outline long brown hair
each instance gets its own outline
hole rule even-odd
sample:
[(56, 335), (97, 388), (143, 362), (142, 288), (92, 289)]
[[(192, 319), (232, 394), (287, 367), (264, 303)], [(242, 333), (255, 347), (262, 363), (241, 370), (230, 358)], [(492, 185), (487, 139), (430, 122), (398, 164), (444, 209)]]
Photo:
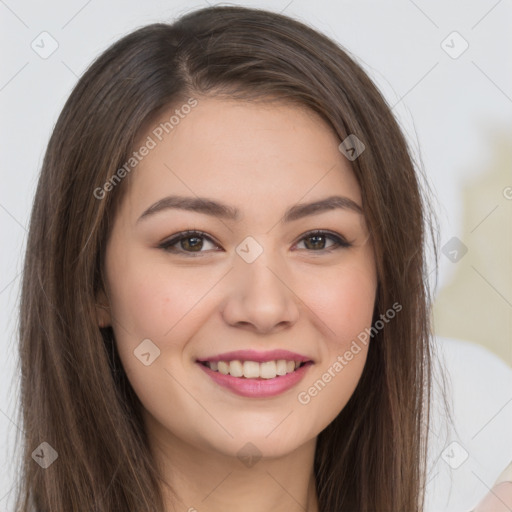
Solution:
[[(96, 298), (103, 289), (105, 248), (116, 209), (126, 187), (124, 181), (104, 191), (104, 185), (129, 158), (143, 127), (165, 109), (194, 97), (216, 96), (246, 100), (272, 98), (289, 101), (318, 113), (342, 140), (354, 133), (367, 149), (351, 164), (361, 188), (364, 210), (374, 246), (379, 280), (373, 322), (398, 303), (403, 310), (373, 336), (363, 374), (348, 404), (318, 438), (314, 467), (320, 512), (347, 511), (411, 512), (423, 509), (431, 370), (430, 295), (426, 271), (425, 242), (431, 223), (420, 175), (389, 106), (362, 68), (339, 45), (305, 25), (286, 16), (262, 10), (239, 7), (211, 7), (189, 13), (172, 24), (154, 23), (128, 34), (105, 51), (81, 77), (65, 105), (53, 131), (43, 163), (32, 212), (24, 269), (20, 313), (20, 346), (21, 397), (20, 418), (24, 432), (17, 509), (23, 511), (68, 512), (72, 510), (149, 512), (164, 510), (158, 471), (150, 454), (140, 411), (142, 407), (121, 366), (111, 328), (98, 328), (95, 310)], [(59, 454), (57, 460), (45, 469), (31, 456), (36, 448), (50, 458), (45, 441)]]

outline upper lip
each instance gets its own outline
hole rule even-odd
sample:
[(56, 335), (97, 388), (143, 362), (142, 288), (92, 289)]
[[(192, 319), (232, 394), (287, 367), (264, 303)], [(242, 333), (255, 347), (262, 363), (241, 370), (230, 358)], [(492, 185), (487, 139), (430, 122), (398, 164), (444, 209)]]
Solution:
[(259, 362), (264, 362), (278, 360), (298, 361), (305, 362), (312, 361), (312, 359), (306, 356), (286, 350), (278, 349), (274, 350), (262, 352), (252, 350), (245, 350), (233, 351), (203, 358), (196, 359), (199, 362), (217, 362), (221, 361), (228, 362), (234, 360), (252, 361)]

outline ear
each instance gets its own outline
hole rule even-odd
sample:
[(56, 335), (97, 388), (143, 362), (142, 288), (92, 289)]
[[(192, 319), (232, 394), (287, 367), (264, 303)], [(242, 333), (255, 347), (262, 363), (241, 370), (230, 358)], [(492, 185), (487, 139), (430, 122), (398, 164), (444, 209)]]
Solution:
[(107, 327), (111, 325), (111, 318), (109, 301), (104, 291), (102, 289), (98, 295), (96, 299), (96, 313), (97, 323), (100, 328)]

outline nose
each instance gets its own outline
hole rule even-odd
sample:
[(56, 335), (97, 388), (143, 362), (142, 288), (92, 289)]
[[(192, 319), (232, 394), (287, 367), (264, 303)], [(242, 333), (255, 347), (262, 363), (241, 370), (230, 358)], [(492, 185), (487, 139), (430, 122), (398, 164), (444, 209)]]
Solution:
[(229, 282), (226, 282), (227, 297), (224, 303), (222, 314), (225, 321), (230, 325), (263, 334), (273, 333), (290, 327), (298, 321), (299, 315), (299, 299), (293, 289), (289, 272), (286, 272), (284, 265), (275, 258), (269, 257), (265, 250), (253, 263), (248, 263), (241, 258), (237, 258), (234, 264), (234, 268), (229, 274)]

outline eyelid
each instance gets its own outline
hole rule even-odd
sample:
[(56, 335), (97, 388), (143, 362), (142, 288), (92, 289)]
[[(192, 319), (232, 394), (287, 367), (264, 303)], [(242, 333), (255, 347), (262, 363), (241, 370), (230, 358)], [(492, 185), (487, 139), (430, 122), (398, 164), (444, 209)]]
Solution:
[[(200, 251), (196, 252), (177, 249), (173, 250), (172, 246), (184, 239), (194, 237), (203, 238), (208, 240), (219, 248), (220, 246), (213, 237), (200, 230), (194, 229), (178, 232), (161, 242), (157, 247), (171, 253), (189, 256), (199, 256), (210, 251)], [(335, 243), (334, 245), (325, 249), (315, 250), (305, 250), (311, 253), (325, 253), (331, 252), (337, 249), (348, 248), (352, 246), (354, 242), (349, 242), (343, 235), (326, 229), (314, 229), (301, 234), (293, 244), (294, 246), (305, 239), (314, 236), (324, 236), (332, 239)]]
[(306, 232), (299, 236), (299, 237), (293, 245), (295, 245), (305, 239), (314, 236), (325, 236), (332, 239), (336, 242), (337, 246), (329, 248), (316, 251), (307, 251), (310, 252), (316, 252), (320, 253), (330, 251), (331, 249), (342, 248), (347, 248), (353, 245), (353, 243), (348, 241), (344, 236), (338, 233), (325, 229), (315, 229)]
[[(159, 243), (158, 248), (172, 252), (172, 247), (170, 246), (177, 244), (180, 240), (188, 238), (195, 236), (199, 238), (204, 238), (208, 240), (218, 247), (221, 246), (211, 236), (204, 232), (200, 230), (194, 229), (190, 229), (192, 230), (187, 230), (176, 233), (170, 237)], [(174, 251), (177, 253), (189, 255), (199, 255), (205, 251), (200, 251), (196, 253), (179, 250)]]

